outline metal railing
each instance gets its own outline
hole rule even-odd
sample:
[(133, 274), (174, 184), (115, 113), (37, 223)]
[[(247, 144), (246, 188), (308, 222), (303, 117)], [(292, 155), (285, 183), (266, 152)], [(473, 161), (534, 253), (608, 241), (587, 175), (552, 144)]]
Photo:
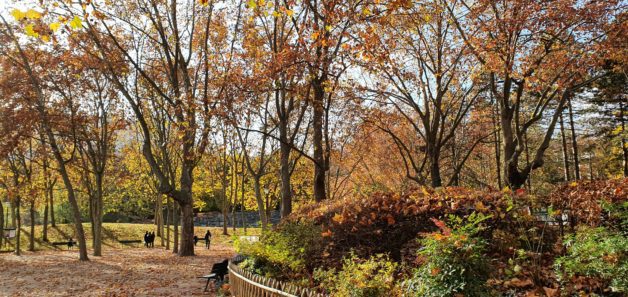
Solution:
[(242, 258), (237, 257), (230, 261), (228, 268), (229, 270), (229, 282), (231, 293), (236, 297), (316, 297), (329, 297), (325, 295), (306, 288), (302, 288), (294, 285), (261, 276), (245, 270), (235, 264), (241, 262)]

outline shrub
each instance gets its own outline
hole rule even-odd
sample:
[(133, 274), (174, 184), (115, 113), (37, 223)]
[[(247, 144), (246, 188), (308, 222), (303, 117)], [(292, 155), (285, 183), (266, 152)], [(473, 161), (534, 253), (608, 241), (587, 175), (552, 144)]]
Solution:
[(242, 242), (236, 241), (236, 250), (240, 253), (250, 257), (243, 263), (243, 267), (265, 276), (282, 278), (289, 277), (294, 278), (311, 271), (310, 261), (313, 251), (319, 250), (317, 247), (321, 237), (320, 228), (312, 223), (304, 220), (282, 224), (279, 228), (267, 231), (262, 234), (259, 242)]
[(628, 292), (628, 239), (623, 235), (616, 232), (612, 232), (603, 227), (596, 228), (582, 228), (574, 235), (569, 235), (564, 242), (567, 247), (567, 255), (556, 259), (555, 266), (556, 273), (559, 279), (564, 285), (568, 285), (575, 277), (581, 277), (596, 278), (602, 280), (613, 292)]
[(338, 274), (334, 268), (326, 271), (321, 269), (316, 269), (314, 275), (315, 279), (321, 283), (321, 286), (333, 296), (342, 297), (380, 297), (396, 296), (400, 295), (395, 285), (395, 273), (397, 265), (386, 256), (381, 254), (376, 255), (364, 260), (359, 258), (353, 254), (349, 254), (351, 256), (344, 258), (342, 269)]
[(628, 202), (628, 178), (617, 179), (586, 181), (581, 181), (565, 184), (558, 188), (549, 196), (549, 200), (555, 209), (561, 211), (569, 211), (570, 216), (579, 221), (592, 226), (598, 226), (608, 220), (605, 216), (604, 206), (610, 204), (620, 204)]
[(451, 214), (462, 216), (468, 215), (473, 212), (482, 213), (492, 218), (486, 223), (492, 227), (483, 231), (481, 236), (488, 238), (493, 230), (510, 227), (514, 215), (521, 210), (517, 206), (529, 200), (528, 195), (519, 191), (513, 192), (508, 190), (487, 192), (459, 187), (446, 187), (437, 189), (419, 188), (402, 194), (390, 193), (380, 193), (365, 197), (352, 197), (344, 199), (326, 201), (303, 207), (291, 215), (287, 221), (300, 220), (307, 217), (322, 229), (322, 249), (314, 254), (315, 258), (311, 259), (314, 263), (313, 267), (340, 268), (343, 259), (353, 251), (358, 257), (365, 258), (375, 254), (386, 254), (394, 260), (401, 263), (405, 247), (413, 242), (419, 233), (432, 231), (434, 227), (429, 218), (444, 217)]
[(456, 294), (464, 294), (464, 296), (488, 296), (486, 281), (488, 277), (488, 264), (483, 254), (486, 245), (484, 240), (476, 235), (482, 228), (480, 224), (489, 217), (472, 213), (463, 225), (463, 220), (458, 217), (450, 216), (450, 222), (455, 228), (449, 228), (443, 221), (432, 219), (440, 231), (427, 234), (421, 241), (423, 247), (418, 253), (421, 266), (413, 272), (413, 276), (403, 284), (404, 292), (410, 296), (452, 296)]

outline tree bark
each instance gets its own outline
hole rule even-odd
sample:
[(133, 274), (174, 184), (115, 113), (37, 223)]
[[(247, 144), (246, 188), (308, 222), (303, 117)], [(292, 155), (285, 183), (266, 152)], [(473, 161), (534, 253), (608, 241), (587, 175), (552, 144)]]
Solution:
[(170, 198), (166, 197), (166, 223), (165, 221), (166, 229), (166, 250), (170, 250), (170, 224), (172, 220), (172, 209), (171, 205)]
[(44, 195), (44, 209), (43, 228), (42, 241), (46, 242), (50, 241), (48, 239), (48, 221), (49, 203), (48, 205), (49, 198), (47, 189), (46, 188)]
[(501, 172), (502, 172), (501, 167), (502, 163), (501, 162), (501, 150), (500, 146), (501, 140), (500, 134), (501, 135), (500, 127), (496, 118), (499, 114), (499, 105), (495, 104), (494, 112), (492, 115), (492, 119), (494, 130), (495, 130), (494, 135), (495, 135), (494, 139), (495, 161), (497, 181), (498, 188), (500, 191), (503, 187)]
[(567, 145), (566, 137), (564, 127), (563, 115), (561, 113), (559, 121), (560, 130), (562, 143), (563, 166), (564, 176), (564, 181), (570, 181), (571, 179), (570, 175), (569, 160)]
[(4, 211), (4, 204), (2, 203), (2, 199), (0, 199), (0, 250), (1, 250), (3, 246), (4, 234), (4, 226), (5, 222)]
[(255, 196), (258, 208), (258, 210), (262, 227), (262, 230), (266, 230), (268, 221), (267, 220), (264, 201), (262, 197), (261, 190), (261, 186), (260, 181), (261, 177), (256, 175), (255, 177), (254, 175), (254, 188)]
[(579, 156), (577, 140), (577, 136), (575, 131), (575, 127), (571, 97), (567, 98), (568, 111), (570, 123), (570, 127), (572, 139), (572, 153), (574, 164), (574, 174), (576, 180), (580, 180), (581, 177), (579, 163)]
[(160, 237), (161, 246), (163, 247), (165, 245), (164, 238), (164, 227), (163, 206), (163, 196), (160, 192), (157, 195), (155, 210), (155, 224), (157, 228), (157, 230), (156, 235)]
[(193, 219), (194, 215), (193, 210), (193, 206), (190, 202), (189, 204), (185, 204), (180, 207), (181, 211), (181, 232), (179, 252), (178, 255), (181, 256), (194, 256), (194, 239), (193, 241), (194, 233), (194, 221)]
[(621, 131), (621, 141), (623, 157), (623, 175), (624, 177), (628, 177), (628, 145), (627, 141), (626, 136), (628, 132), (626, 132), (624, 113), (625, 115), (625, 110), (624, 102), (620, 100), (620, 118), (622, 130)]
[(173, 211), (174, 235), (173, 234), (174, 239), (173, 246), (173, 253), (178, 254), (179, 254), (179, 226), (180, 216), (178, 204), (176, 201), (175, 203), (173, 203), (174, 210)]
[(30, 203), (30, 207), (29, 211), (30, 215), (30, 225), (29, 246), (29, 251), (34, 251), (35, 249), (35, 234), (34, 236), (35, 230), (35, 203), (33, 199)]
[(21, 198), (18, 196), (15, 203), (15, 219), (17, 223), (16, 228), (16, 234), (15, 241), (16, 239), (15, 246), (15, 254), (19, 256), (20, 254), (21, 256), (21, 247), (20, 243), (21, 239), (21, 225), (20, 206), (20, 202)]
[(313, 120), (312, 124), (313, 130), (313, 139), (312, 137), (314, 151), (313, 155), (314, 165), (314, 178), (313, 182), (314, 190), (314, 196), (316, 203), (326, 199), (326, 180), (325, 180), (327, 168), (326, 160), (324, 156), (324, 150), (323, 137), (324, 127), (323, 122), (325, 114), (324, 109), (324, 99), (325, 93), (323, 83), (327, 80), (324, 77), (320, 78), (312, 79), (312, 85), (314, 92), (313, 105)]
[(284, 218), (288, 216), (292, 211), (292, 194), (291, 181), (290, 158), (291, 148), (288, 142), (287, 127), (287, 122), (281, 121), (279, 127), (280, 125), (280, 164), (281, 186), (281, 217)]
[(93, 223), (92, 227), (93, 231), (93, 256), (102, 256), (102, 221), (103, 199), (103, 178), (102, 174), (96, 174), (95, 177), (96, 187), (96, 191), (93, 203), (92, 214), (92, 219)]
[(54, 187), (52, 186), (47, 190), (49, 191), (50, 207), (50, 221), (51, 227), (55, 228), (56, 226), (55, 214), (54, 209)]
[(442, 186), (442, 181), (439, 162), (440, 162), (439, 153), (440, 155), (440, 149), (436, 149), (432, 144), (428, 144), (428, 153), (430, 165), (430, 174), (431, 186), (435, 188)]
[(16, 214), (16, 210), (17, 206), (15, 202), (11, 202), (10, 204), (11, 208), (11, 219), (12, 227), (15, 228), (17, 224)]

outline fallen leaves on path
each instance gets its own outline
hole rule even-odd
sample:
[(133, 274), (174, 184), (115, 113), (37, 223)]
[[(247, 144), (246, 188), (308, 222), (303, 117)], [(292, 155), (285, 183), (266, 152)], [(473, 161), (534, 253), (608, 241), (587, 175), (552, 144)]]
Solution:
[(195, 257), (179, 257), (161, 248), (134, 248), (105, 250), (102, 257), (91, 256), (89, 262), (78, 262), (78, 251), (53, 251), (25, 253), (21, 256), (6, 254), (0, 255), (0, 296), (198, 296), (203, 295), (204, 280), (197, 277), (208, 273), (213, 264), (233, 255), (233, 248), (223, 245), (213, 245), (210, 251), (197, 246)]

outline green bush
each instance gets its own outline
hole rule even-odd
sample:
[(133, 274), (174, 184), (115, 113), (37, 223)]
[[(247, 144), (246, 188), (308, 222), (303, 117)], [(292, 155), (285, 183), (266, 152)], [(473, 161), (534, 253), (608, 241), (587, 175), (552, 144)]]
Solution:
[(567, 236), (565, 243), (567, 250), (567, 254), (557, 259), (555, 263), (555, 270), (560, 282), (566, 285), (573, 277), (580, 276), (600, 279), (607, 283), (611, 290), (615, 292), (628, 292), (628, 240), (625, 236), (617, 232), (612, 232), (602, 226), (597, 228), (583, 228), (577, 231), (576, 234)]
[(449, 228), (443, 221), (432, 219), (440, 231), (425, 235), (420, 241), (423, 247), (418, 253), (422, 265), (414, 271), (412, 277), (403, 283), (403, 288), (406, 296), (452, 296), (456, 294), (464, 294), (464, 296), (485, 296), (490, 295), (485, 283), (489, 273), (487, 261), (483, 254), (486, 243), (477, 234), (482, 228), (480, 224), (489, 217), (473, 213), (464, 221), (457, 217), (450, 217), (449, 222), (454, 228)]
[(328, 270), (316, 269), (314, 273), (314, 277), (331, 296), (344, 297), (365, 297), (396, 296), (400, 295), (395, 285), (395, 273), (397, 265), (393, 262), (385, 255), (379, 254), (365, 260), (359, 258), (352, 253), (343, 260), (343, 265), (342, 269), (339, 273), (334, 269)]
[(297, 222), (289, 222), (274, 230), (265, 231), (260, 237), (260, 241), (252, 243), (236, 241), (236, 251), (250, 257), (242, 264), (244, 268), (251, 270), (258, 274), (270, 277), (283, 278), (294, 278), (311, 271), (309, 266), (313, 251), (318, 250), (321, 234), (320, 227), (306, 221), (301, 221)]

